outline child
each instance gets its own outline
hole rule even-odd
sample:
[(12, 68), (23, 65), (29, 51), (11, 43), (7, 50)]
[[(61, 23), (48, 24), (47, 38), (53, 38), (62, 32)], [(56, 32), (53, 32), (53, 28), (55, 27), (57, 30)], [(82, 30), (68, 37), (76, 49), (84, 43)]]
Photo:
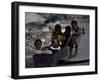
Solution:
[(42, 41), (39, 39), (37, 39), (34, 43), (35, 48), (34, 51), (35, 54), (33, 55), (33, 59), (36, 67), (46, 67), (51, 66), (53, 62), (53, 58), (54, 58), (51, 51), (44, 47), (43, 49), (42, 45)]
[(39, 39), (38, 39), (34, 41), (34, 48), (35, 46), (34, 50), (35, 54), (42, 54), (42, 47), (41, 49), (42, 45), (42, 41)]
[(66, 45), (67, 42), (69, 47), (70, 43), (69, 39), (71, 36), (71, 27), (70, 26), (66, 26), (65, 29), (65, 31), (63, 35), (64, 36), (63, 47)]
[(35, 48), (34, 50), (35, 54), (51, 54), (51, 52), (52, 51), (48, 50), (48, 48), (44, 47), (42, 47), (42, 41), (40, 39), (36, 39), (38, 40), (35, 40), (34, 44)]
[(62, 44), (63, 36), (63, 34), (61, 30), (61, 25), (59, 24), (57, 24), (54, 29), (53, 33), (52, 34), (51, 42), (54, 42), (56, 40), (59, 46), (63, 45)]
[(76, 56), (78, 51), (78, 45), (80, 37), (81, 34), (80, 29), (78, 25), (78, 22), (75, 20), (74, 19), (71, 23), (72, 28), (71, 35), (70, 48), (70, 57), (69, 58), (73, 57), (72, 56), (72, 52), (74, 45), (75, 47), (75, 52), (74, 56)]

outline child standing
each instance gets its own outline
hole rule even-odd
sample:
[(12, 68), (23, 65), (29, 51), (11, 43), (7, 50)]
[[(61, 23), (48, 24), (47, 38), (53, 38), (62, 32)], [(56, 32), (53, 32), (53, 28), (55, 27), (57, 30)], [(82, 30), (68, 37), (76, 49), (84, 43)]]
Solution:
[(75, 48), (75, 52), (74, 56), (76, 56), (78, 52), (78, 45), (80, 38), (81, 33), (80, 29), (78, 25), (78, 22), (75, 20), (74, 19), (71, 23), (72, 29), (71, 33), (71, 37), (70, 50), (70, 57), (69, 58), (73, 57), (72, 56), (72, 51), (74, 46)]

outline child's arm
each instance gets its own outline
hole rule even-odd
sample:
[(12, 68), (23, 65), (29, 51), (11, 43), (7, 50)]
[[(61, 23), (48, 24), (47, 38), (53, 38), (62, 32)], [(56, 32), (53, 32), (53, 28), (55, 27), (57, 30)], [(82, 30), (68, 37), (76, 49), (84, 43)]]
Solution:
[(50, 49), (55, 50), (60, 50), (62, 48), (59, 47), (55, 48), (52, 46), (51, 45)]
[(79, 28), (78, 32), (74, 32), (72, 33), (74, 36), (78, 36), (82, 34), (82, 30)]
[(65, 46), (69, 46), (68, 45), (71, 40), (73, 36), (74, 35), (71, 35), (68, 40)]

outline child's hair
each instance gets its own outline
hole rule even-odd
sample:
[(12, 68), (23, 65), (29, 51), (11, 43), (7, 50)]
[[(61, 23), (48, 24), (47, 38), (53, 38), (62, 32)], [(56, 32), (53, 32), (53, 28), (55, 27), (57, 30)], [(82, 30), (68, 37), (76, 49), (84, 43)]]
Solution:
[(34, 43), (35, 46), (38, 45), (38, 43), (41, 43), (42, 45), (42, 41), (39, 39), (35, 40)]
[(66, 26), (65, 29), (65, 30), (66, 33), (70, 33), (71, 31), (71, 27), (70, 26)]
[(72, 28), (75, 32), (78, 32), (79, 28), (78, 26), (78, 22), (75, 20), (74, 20), (71, 22)]
[(78, 25), (78, 22), (76, 20), (72, 20), (71, 25), (74, 24)]
[(55, 33), (56, 31), (60, 33), (61, 33), (61, 25), (59, 24), (57, 24), (54, 29)]

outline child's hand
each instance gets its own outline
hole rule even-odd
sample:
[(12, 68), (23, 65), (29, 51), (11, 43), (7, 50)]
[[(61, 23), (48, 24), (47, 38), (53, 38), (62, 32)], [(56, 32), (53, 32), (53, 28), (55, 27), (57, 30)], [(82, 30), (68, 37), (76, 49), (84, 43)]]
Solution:
[(46, 47), (42, 47), (42, 50), (46, 50), (47, 48)]

